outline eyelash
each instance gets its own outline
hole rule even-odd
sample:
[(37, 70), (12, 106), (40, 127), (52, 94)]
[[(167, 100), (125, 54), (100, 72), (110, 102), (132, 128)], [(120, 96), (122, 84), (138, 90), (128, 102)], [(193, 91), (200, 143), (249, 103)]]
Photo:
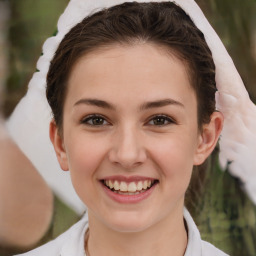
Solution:
[[(97, 127), (98, 125), (98, 127), (107, 125), (111, 125), (110, 124), (106, 119), (104, 116), (96, 114), (94, 114), (92, 115), (86, 116), (85, 118), (81, 120), (81, 123), (87, 125)], [(94, 124), (93, 121), (96, 120), (98, 119), (98, 121), (101, 120), (104, 122), (100, 124)], [(106, 124), (103, 123), (106, 122)]]
[[(161, 114), (163, 115), (157, 115), (150, 117), (148, 121), (147, 120), (147, 124), (148, 124), (152, 126), (164, 126), (172, 124), (176, 124), (176, 121), (172, 118), (171, 118), (168, 116)], [(156, 120), (160, 121), (158, 120), (164, 121), (164, 124), (160, 124), (156, 125), (154, 122), (154, 121), (158, 121)], [(153, 123), (150, 124), (150, 122), (153, 122)], [(167, 124), (166, 122), (167, 120)]]
[[(103, 116), (98, 114), (95, 114), (87, 116), (85, 118), (81, 120), (81, 124), (84, 124), (89, 126), (98, 127), (106, 126), (112, 124)], [(161, 127), (172, 124), (176, 124), (176, 121), (168, 116), (164, 115), (155, 115), (151, 117), (150, 117), (146, 123), (147, 124), (151, 126), (159, 126)], [(161, 124), (156, 124), (157, 121), (164, 122)], [(94, 121), (98, 122), (99, 121), (101, 122), (97, 124), (93, 123)], [(152, 122), (154, 123), (149, 123)]]

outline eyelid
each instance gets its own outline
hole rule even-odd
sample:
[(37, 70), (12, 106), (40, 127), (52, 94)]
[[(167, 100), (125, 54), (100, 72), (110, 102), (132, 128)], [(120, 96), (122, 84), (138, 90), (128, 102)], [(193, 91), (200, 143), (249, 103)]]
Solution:
[[(100, 127), (104, 126), (109, 125), (111, 124), (107, 118), (103, 115), (99, 114), (90, 114), (86, 116), (81, 119), (80, 123), (86, 125), (93, 127)], [(107, 122), (107, 124), (97, 125), (89, 124), (88, 121), (94, 118), (100, 118)]]
[[(153, 126), (157, 126), (161, 127), (173, 124), (177, 124), (177, 122), (174, 118), (169, 116), (170, 115), (162, 114), (156, 114), (152, 116), (147, 119), (146, 124)], [(148, 123), (154, 119), (156, 118), (163, 118), (168, 121), (168, 124), (158, 125), (150, 124)]]

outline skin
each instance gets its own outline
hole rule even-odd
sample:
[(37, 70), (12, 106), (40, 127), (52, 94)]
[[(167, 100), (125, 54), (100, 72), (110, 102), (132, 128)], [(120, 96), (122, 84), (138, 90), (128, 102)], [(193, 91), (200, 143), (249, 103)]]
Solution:
[(7, 132), (3, 126), (4, 121), (0, 119), (0, 193), (1, 197), (0, 202), (0, 243), (6, 246), (25, 248), (28, 248), (36, 244), (43, 236), (49, 227), (53, 211), (53, 196), (50, 189), (32, 164), (7, 134)]
[[(196, 96), (191, 86), (186, 67), (183, 62), (156, 45), (147, 43), (130, 46), (123, 46), (117, 45), (96, 51), (82, 57), (73, 68), (68, 83), (68, 92), (64, 106), (63, 119), (63, 131), (61, 136), (53, 120), (50, 126), (50, 136), (60, 164), (63, 170), (70, 170), (72, 181), (78, 195), (88, 207), (90, 231), (88, 246), (91, 256), (104, 255), (169, 255), (170, 250), (174, 255), (184, 255), (187, 243), (187, 236), (183, 219), (184, 196), (190, 180), (193, 166), (201, 164), (211, 152), (215, 146), (222, 127), (223, 118), (221, 113), (213, 113), (209, 124), (203, 126), (199, 133), (197, 122), (197, 105)], [(149, 197), (139, 202), (130, 204), (117, 202), (108, 196), (100, 181), (111, 176), (126, 177), (140, 177), (154, 179), (158, 181)], [(94, 125), (96, 120), (89, 117), (94, 114), (100, 115), (99, 125)], [(98, 104), (100, 100), (106, 103)]]

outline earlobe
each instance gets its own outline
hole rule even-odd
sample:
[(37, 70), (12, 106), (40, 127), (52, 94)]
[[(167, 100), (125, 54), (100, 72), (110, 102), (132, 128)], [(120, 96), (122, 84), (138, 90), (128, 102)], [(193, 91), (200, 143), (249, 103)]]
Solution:
[(198, 165), (202, 164), (211, 153), (214, 149), (218, 141), (219, 136), (222, 130), (224, 120), (223, 115), (222, 113), (218, 112), (214, 112), (211, 116), (211, 120), (209, 124), (204, 124), (201, 133), (199, 137), (198, 144), (196, 151), (196, 153), (194, 159), (194, 165)]
[(50, 139), (53, 145), (57, 158), (61, 168), (63, 171), (67, 171), (69, 170), (67, 157), (64, 145), (62, 136), (59, 133), (59, 131), (54, 120), (50, 121), (49, 132)]

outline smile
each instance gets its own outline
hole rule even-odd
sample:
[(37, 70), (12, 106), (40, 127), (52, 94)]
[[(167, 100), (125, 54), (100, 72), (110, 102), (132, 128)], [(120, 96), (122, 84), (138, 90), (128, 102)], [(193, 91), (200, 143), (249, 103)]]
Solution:
[(103, 180), (102, 183), (108, 188), (115, 193), (123, 195), (134, 195), (142, 193), (148, 190), (152, 187), (157, 183), (158, 183), (158, 180), (153, 180), (147, 179), (149, 180), (144, 180), (128, 182), (124, 181), (114, 180)]

